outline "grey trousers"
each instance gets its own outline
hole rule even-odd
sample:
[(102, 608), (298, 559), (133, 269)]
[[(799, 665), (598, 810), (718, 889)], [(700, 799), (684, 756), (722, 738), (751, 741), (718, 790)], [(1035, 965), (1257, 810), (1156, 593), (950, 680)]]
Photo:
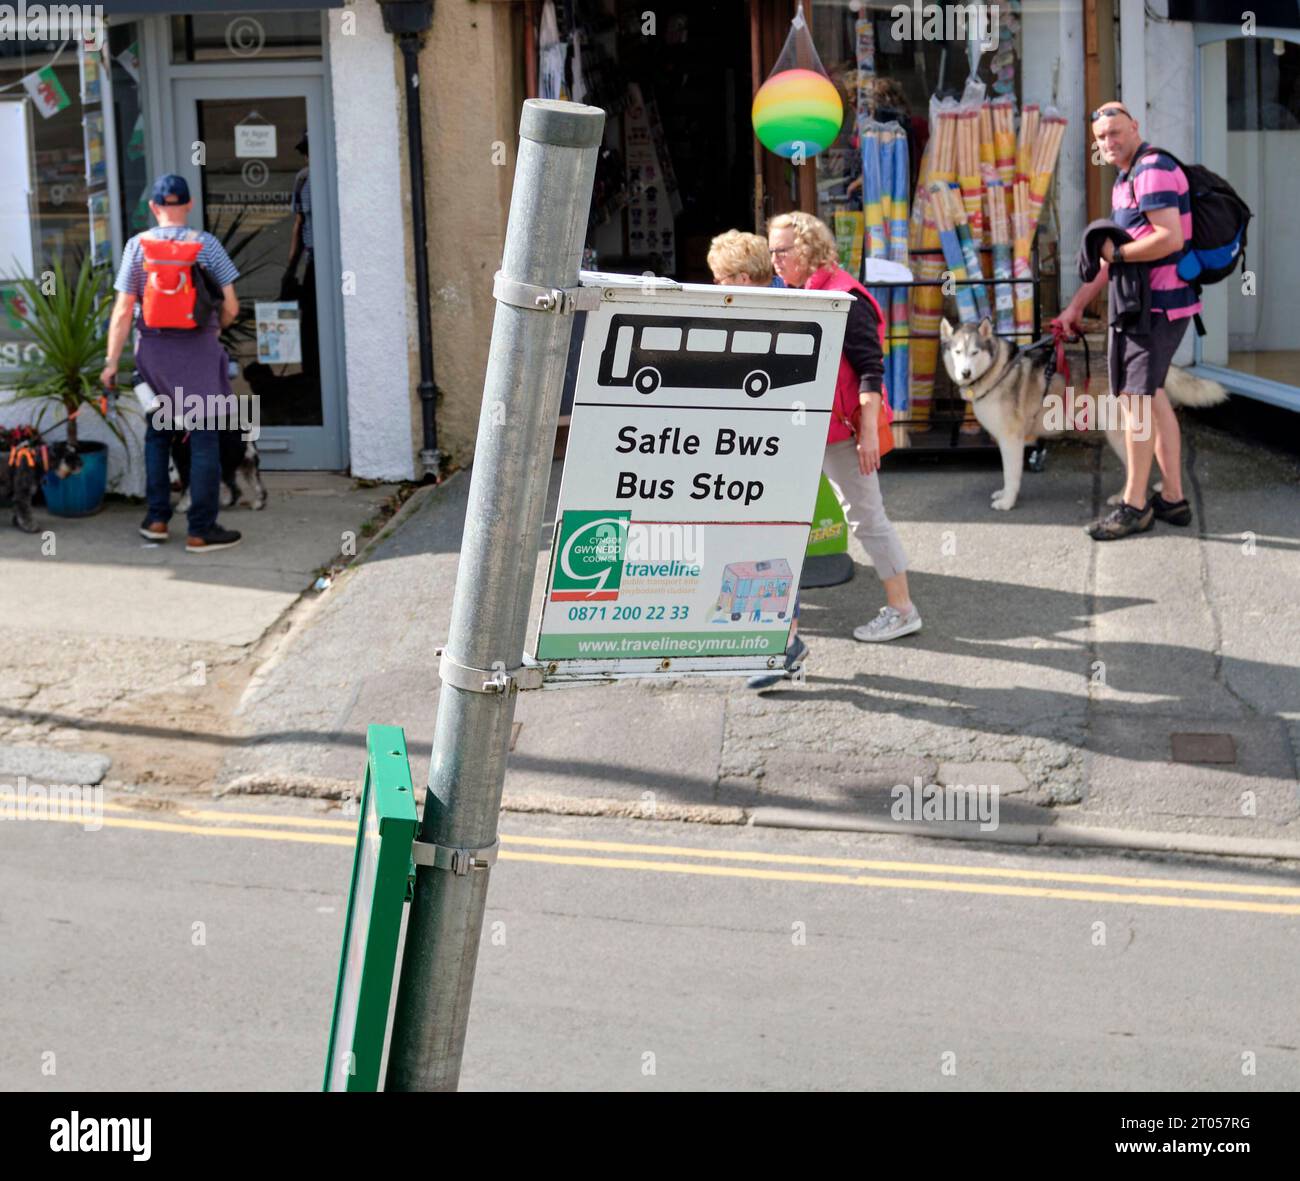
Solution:
[(855, 442), (850, 439), (827, 446), (821, 467), (832, 487), (854, 535), (864, 547), (879, 577), (883, 580), (904, 572), (909, 565), (898, 532), (886, 515), (877, 472), (865, 477), (860, 472)]

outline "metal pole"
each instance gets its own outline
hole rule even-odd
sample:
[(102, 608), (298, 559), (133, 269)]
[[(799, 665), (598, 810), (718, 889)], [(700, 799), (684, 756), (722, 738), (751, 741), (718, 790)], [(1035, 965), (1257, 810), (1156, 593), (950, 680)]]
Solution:
[[(446, 658), (470, 669), (517, 668), (521, 661), (572, 316), (497, 302)], [(387, 1090), (454, 1090), (458, 1082), (490, 869), (483, 867), (467, 871), (462, 857), (459, 870), (419, 864), (409, 917), (385, 1085)], [(556, 101), (526, 101), (501, 273), (507, 279), (548, 289), (575, 287), (605, 115), (597, 108)], [(427, 796), (419, 841), (444, 849), (483, 850), (494, 845), (517, 687), (498, 694), (460, 688), (444, 679), (439, 700)], [(430, 860), (434, 850), (422, 850), (419, 859)]]

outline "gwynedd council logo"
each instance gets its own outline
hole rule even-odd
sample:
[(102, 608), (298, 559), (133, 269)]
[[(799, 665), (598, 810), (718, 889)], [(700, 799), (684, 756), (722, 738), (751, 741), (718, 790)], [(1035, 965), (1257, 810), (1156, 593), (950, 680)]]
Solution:
[(627, 534), (630, 517), (630, 510), (583, 510), (563, 512), (554, 564), (550, 601), (595, 600), (616, 600), (618, 596), (627, 544)]

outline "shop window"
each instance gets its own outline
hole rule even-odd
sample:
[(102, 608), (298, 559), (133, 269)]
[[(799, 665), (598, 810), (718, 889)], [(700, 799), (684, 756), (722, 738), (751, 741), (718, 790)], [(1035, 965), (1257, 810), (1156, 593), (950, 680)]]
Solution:
[(78, 60), (74, 46), (34, 42), (0, 41), (0, 96), (8, 101), (23, 101), (22, 77), (50, 66), (63, 106), (47, 116), (40, 115), (29, 102), (34, 196), (32, 213), (36, 257), (39, 262), (88, 245), (86, 162)]
[(1300, 44), (1249, 37), (1227, 42), (1227, 129), (1234, 132), (1269, 131), (1292, 131), (1300, 129)]
[[(1011, 31), (1019, 26), (1009, 20), (983, 30), (976, 24), (957, 23), (981, 5), (916, 6), (927, 19), (936, 6), (944, 22), (936, 31), (925, 27), (925, 36), (895, 37), (900, 28), (910, 33), (913, 25), (900, 23), (900, 6), (880, 0), (813, 0), (812, 34), (821, 61), (845, 102), (845, 119), (839, 138), (818, 157), (818, 215), (830, 225), (837, 210), (860, 211), (862, 166), (856, 126), (858, 96), (874, 102), (878, 121), (899, 123), (907, 134), (911, 187), (915, 187), (921, 155), (929, 134), (929, 103), (934, 92), (960, 99), (968, 74), (969, 41), (959, 39), (962, 32), (988, 38), (998, 34), (998, 48), (981, 54), (976, 77), (986, 85), (988, 99), (1006, 91), (1010, 81), (1018, 86), (1020, 70), (1019, 34)], [(870, 21), (874, 76), (870, 85), (859, 87), (858, 65), (864, 42), (859, 33), (858, 21)], [(907, 21), (914, 19), (909, 5)]]
[[(5, 376), (31, 359), (19, 343), (27, 339), (21, 328), (22, 309), (15, 291), (2, 280), (12, 276), (15, 258), (31, 259), (37, 275), (59, 256), (72, 265), (91, 248), (89, 193), (81, 72), (76, 45), (19, 40), (0, 40), (0, 103), (5, 103), (10, 118), (0, 160), (5, 182), (17, 193), (26, 188), (31, 195), (24, 209), (21, 198), (6, 204), (0, 238), (4, 253), (0, 257), (0, 388), (5, 385)], [(28, 97), (22, 79), (40, 71), (47, 71), (40, 93), (47, 113), (43, 114)], [(103, 194), (103, 135), (92, 119), (92, 142), (100, 154), (91, 169), (99, 194)], [(106, 202), (99, 202), (101, 235), (108, 230)], [(98, 103), (86, 104), (91, 113), (102, 119)]]
[(1201, 342), (1201, 359), (1262, 380), (1300, 387), (1300, 355), (1293, 323), (1294, 293), (1300, 285), (1300, 255), (1282, 232), (1283, 245), (1277, 245), (1295, 189), (1300, 157), (1300, 44), (1249, 37), (1228, 41), (1207, 51), (1221, 75), (1221, 104), (1203, 104), (1201, 137), (1208, 150), (1207, 162), (1226, 177), (1255, 213), (1245, 260), (1252, 280), (1247, 288), (1239, 275), (1206, 292), (1208, 334)]
[(148, 202), (152, 181), (148, 166), (146, 114), (141, 95), (139, 53), (139, 25), (133, 23), (109, 28), (109, 43), (118, 165), (119, 206), (121, 213), (123, 242), (152, 225)]
[(286, 12), (221, 13), (172, 16), (170, 20), (172, 60), (178, 63), (245, 60), (258, 61), (320, 58), (322, 46), (322, 16), (318, 11)]

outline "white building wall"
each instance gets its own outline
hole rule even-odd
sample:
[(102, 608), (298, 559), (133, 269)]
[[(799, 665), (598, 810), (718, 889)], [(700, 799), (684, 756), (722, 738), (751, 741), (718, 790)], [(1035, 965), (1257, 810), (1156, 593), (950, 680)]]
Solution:
[[(1182, 159), (1195, 160), (1195, 58), (1194, 27), (1192, 23), (1155, 20), (1148, 17), (1145, 21), (1145, 52), (1138, 58), (1145, 76), (1145, 117), (1139, 116), (1139, 124), (1145, 139), (1166, 148)], [(1128, 54), (1124, 54), (1127, 80)]]
[(405, 141), (394, 39), (384, 30), (377, 0), (354, 0), (347, 8), (330, 10), (328, 19), (338, 197), (346, 387), (351, 472), (356, 477), (391, 480), (416, 478), (411, 402), (412, 382), (408, 342), (407, 195), (403, 188), (402, 152)]
[[(1195, 123), (1195, 30), (1191, 22), (1172, 22), (1147, 15), (1143, 4), (1134, 0), (1121, 0), (1121, 33), (1120, 56), (1121, 98), (1137, 119), (1143, 138), (1187, 161), (1196, 160)], [(1193, 362), (1194, 332), (1189, 330), (1173, 360), (1182, 366)], [(1168, 9), (1164, 0), (1154, 0), (1152, 12), (1162, 13)]]
[(1042, 6), (1024, 5), (1021, 13), (1023, 44), (1021, 59), (1024, 101), (1039, 103), (1041, 107), (1056, 106), (1069, 120), (1058, 159), (1055, 188), (1059, 238), (1061, 297), (1063, 304), (1080, 285), (1073, 261), (1086, 221), (1086, 170), (1089, 164), (1085, 135), (1084, 40), (1082, 0), (1064, 0)]

